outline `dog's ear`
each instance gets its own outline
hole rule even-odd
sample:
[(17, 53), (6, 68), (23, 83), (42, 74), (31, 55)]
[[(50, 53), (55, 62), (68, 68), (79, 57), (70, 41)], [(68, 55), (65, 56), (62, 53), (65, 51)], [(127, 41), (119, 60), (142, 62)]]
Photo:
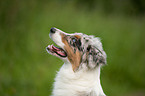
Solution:
[(82, 59), (85, 59), (85, 63), (86, 62), (88, 67), (90, 68), (94, 68), (98, 65), (101, 64), (105, 65), (103, 64), (106, 64), (106, 54), (103, 50), (99, 50), (99, 49), (93, 46), (89, 45), (87, 48), (86, 52), (83, 56)]

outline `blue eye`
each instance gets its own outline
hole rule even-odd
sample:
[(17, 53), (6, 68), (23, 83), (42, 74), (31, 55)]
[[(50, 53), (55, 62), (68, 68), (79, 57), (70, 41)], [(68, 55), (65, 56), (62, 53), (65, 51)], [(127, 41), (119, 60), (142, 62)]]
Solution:
[(71, 40), (75, 43), (77, 40), (74, 38)]

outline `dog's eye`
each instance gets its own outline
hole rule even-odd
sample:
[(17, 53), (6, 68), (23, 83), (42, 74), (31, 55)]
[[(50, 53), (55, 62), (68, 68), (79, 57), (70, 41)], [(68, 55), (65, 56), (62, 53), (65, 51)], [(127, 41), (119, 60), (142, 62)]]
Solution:
[(72, 39), (73, 43), (76, 43), (77, 40), (74, 38)]

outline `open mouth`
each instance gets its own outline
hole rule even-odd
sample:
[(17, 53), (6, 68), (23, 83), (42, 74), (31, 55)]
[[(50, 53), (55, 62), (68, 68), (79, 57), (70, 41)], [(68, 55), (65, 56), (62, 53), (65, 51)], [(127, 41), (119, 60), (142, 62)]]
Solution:
[(47, 50), (53, 54), (55, 54), (61, 57), (67, 57), (67, 54), (63, 49), (52, 45), (48, 45)]

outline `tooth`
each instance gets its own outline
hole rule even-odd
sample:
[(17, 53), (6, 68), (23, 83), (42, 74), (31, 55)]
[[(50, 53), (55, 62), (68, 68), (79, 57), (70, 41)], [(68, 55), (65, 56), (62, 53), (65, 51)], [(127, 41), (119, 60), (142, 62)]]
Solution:
[(47, 46), (50, 48), (50, 45)]

